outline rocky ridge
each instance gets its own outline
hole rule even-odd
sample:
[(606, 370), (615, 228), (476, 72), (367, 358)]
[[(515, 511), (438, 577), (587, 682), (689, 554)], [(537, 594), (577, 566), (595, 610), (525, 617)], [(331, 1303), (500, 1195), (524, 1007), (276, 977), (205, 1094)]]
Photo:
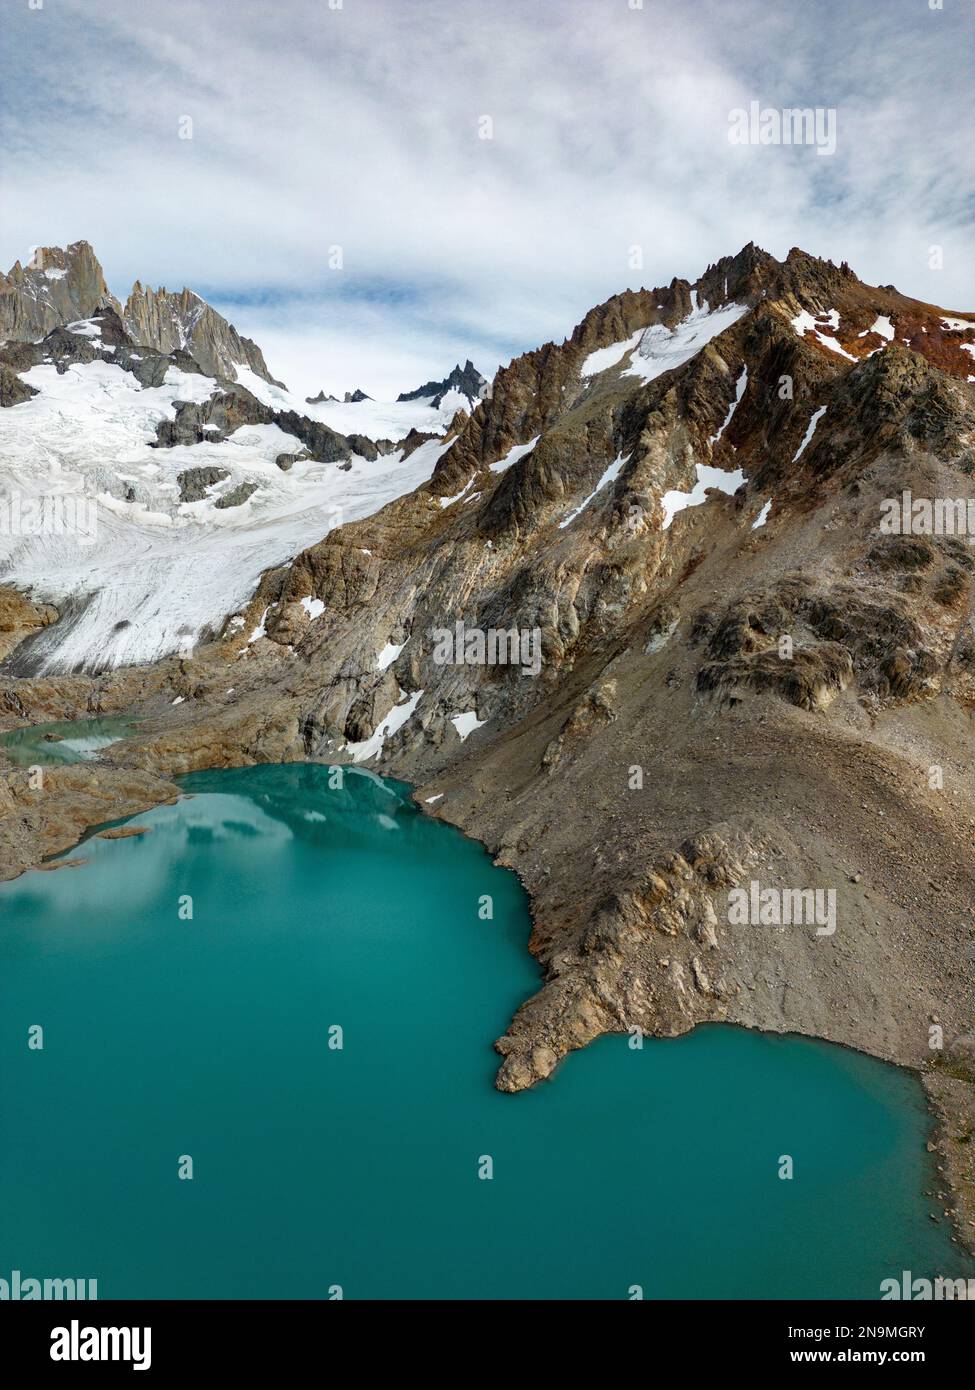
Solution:
[(186, 351), (195, 359), (205, 374), (234, 380), (237, 366), (246, 366), (265, 381), (281, 386), (271, 375), (260, 349), (252, 340), (238, 334), (235, 327), (195, 293), (184, 287), (180, 293), (171, 293), (164, 288), (154, 290), (136, 281), (122, 312), (124, 326), (134, 341), (152, 346), (161, 352)]
[(66, 247), (37, 247), (26, 267), (18, 261), (6, 275), (0, 274), (0, 339), (37, 343), (53, 330), (92, 318), (102, 310), (112, 309), (133, 341), (166, 356), (178, 351), (190, 354), (205, 374), (235, 380), (237, 366), (245, 366), (269, 383), (276, 384), (258, 347), (252, 340), (242, 337), (228, 321), (191, 290), (184, 288), (179, 294), (144, 287), (136, 280), (124, 306), (108, 289), (101, 266), (87, 240)]
[(57, 327), (89, 318), (102, 307), (110, 306), (120, 313), (122, 308), (107, 287), (101, 267), (90, 245), (84, 240), (64, 248), (38, 247), (25, 267), (18, 260), (6, 275), (0, 273), (0, 339), (35, 341)]
[(473, 402), (477, 401), (488, 386), (488, 382), (474, 366), (468, 358), (463, 368), (458, 363), (443, 380), (427, 382), (411, 392), (401, 393), (397, 398), (399, 402), (427, 399), (432, 406), (439, 408), (445, 397), (451, 392), (456, 392), (466, 397)]
[[(350, 761), (398, 703), (414, 700), (414, 713), (367, 764), (412, 780), (422, 808), (471, 832), (520, 875), (530, 895), (541, 986), (498, 1041), (500, 1087), (511, 1092), (544, 1080), (567, 1053), (608, 1031), (674, 1036), (706, 1020), (821, 1036), (918, 1070), (940, 1117), (939, 1144), (959, 1236), (973, 1245), (975, 1190), (965, 1043), (975, 1024), (975, 882), (970, 853), (975, 797), (970, 751), (975, 689), (973, 553), (964, 535), (886, 535), (879, 526), (885, 500), (902, 495), (975, 500), (975, 320), (859, 281), (851, 270), (794, 251), (781, 263), (751, 245), (689, 282), (622, 294), (591, 311), (563, 344), (549, 343), (503, 368), (422, 487), (267, 573), (247, 610), (195, 657), (63, 688), (41, 680), (0, 682), (9, 724), (58, 717), (86, 705), (145, 717), (144, 734), (108, 751), (103, 775), (123, 789), (143, 776), (170, 778), (195, 768), (292, 759)], [(729, 920), (729, 892), (754, 882), (772, 890), (830, 888), (836, 895), (836, 932)], [(442, 665), (433, 634), (460, 621), (469, 629), (539, 632), (543, 658), (537, 678), (506, 662)], [(13, 835), (14, 812), (0, 826), (22, 869), (39, 832)]]

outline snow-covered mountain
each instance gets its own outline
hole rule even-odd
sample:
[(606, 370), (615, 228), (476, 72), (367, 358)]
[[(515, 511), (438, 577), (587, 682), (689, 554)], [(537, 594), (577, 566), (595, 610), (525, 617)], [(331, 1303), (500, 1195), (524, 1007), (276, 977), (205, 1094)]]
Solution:
[(0, 354), (0, 521), (0, 581), (57, 606), (61, 619), (25, 643), (15, 658), (16, 669), (36, 671), (90, 670), (155, 660), (219, 630), (250, 596), (262, 573), (343, 523), (369, 514), (428, 479), (447, 442), (443, 437), (461, 403), (329, 402), (310, 407), (272, 379), (259, 350), (190, 290), (177, 295), (135, 287), (124, 308), (110, 292), (87, 242), (66, 249), (44, 248), (4, 279), (0, 307), (6, 340)]
[[(0, 350), (0, 455), (5, 466), (0, 501), (66, 508), (70, 497), (93, 505), (97, 535), (36, 533), (23, 520), (0, 530), (0, 579), (59, 609), (61, 619), (21, 645), (14, 658), (19, 670), (92, 669), (154, 660), (219, 630), (251, 596), (262, 572), (321, 540), (334, 526), (362, 518), (429, 481), (437, 514), (476, 516), (484, 534), (551, 523), (569, 541), (633, 484), (638, 460), (613, 423), (599, 449), (588, 424), (568, 463), (545, 464), (553, 449), (565, 450), (567, 422), (606, 404), (624, 420), (643, 415), (646, 387), (686, 369), (707, 373), (732, 342), (771, 331), (816, 349), (814, 359), (856, 365), (903, 344), (957, 378), (972, 380), (972, 322), (861, 283), (850, 272), (796, 252), (782, 265), (751, 246), (706, 271), (693, 286), (683, 280), (654, 291), (625, 292), (591, 311), (561, 348), (551, 344), (501, 370), (488, 391), (471, 363), (394, 401), (300, 399), (270, 377), (261, 357), (199, 298), (137, 289), (124, 309), (113, 299), (86, 242), (62, 251), (46, 249), (4, 283), (3, 321), (26, 332)], [(682, 457), (658, 468), (662, 481), (631, 524), (644, 527), (659, 504), (662, 532), (680, 512), (706, 503), (714, 489), (739, 496), (763, 475), (735, 451), (736, 432), (754, 394), (752, 351), (727, 383), (723, 368), (708, 387), (706, 453), (690, 467)], [(823, 401), (805, 410), (793, 452), (799, 461), (819, 444)], [(771, 488), (747, 497), (757, 528), (768, 520)], [(80, 309), (91, 311), (42, 333), (32, 331)]]
[[(425, 809), (479, 837), (529, 888), (541, 986), (498, 1041), (500, 1089), (520, 1090), (551, 1074), (561, 1057), (607, 1031), (674, 1036), (706, 1021), (818, 1036), (916, 1068), (945, 1100), (952, 1134), (969, 1132), (975, 1115), (929, 1047), (932, 1016), (950, 1039), (971, 1035), (974, 781), (969, 750), (975, 682), (972, 440), (975, 436), (975, 316), (860, 281), (850, 269), (794, 250), (781, 262), (751, 244), (689, 281), (620, 293), (590, 310), (562, 344), (549, 342), (503, 366), (474, 410), (451, 420), (449, 398), (304, 402), (239, 363), (233, 380), (204, 372), (191, 353), (136, 344), (112, 305), (0, 353), (0, 504), (79, 495), (96, 499), (97, 533), (35, 535), (0, 525), (0, 643), (13, 646), (0, 680), (0, 723), (41, 722), (99, 710), (145, 721), (137, 736), (106, 754), (97, 776), (11, 795), (0, 778), (0, 875), (29, 866), (91, 825), (175, 793), (157, 778), (207, 767), (313, 759), (351, 762), (411, 780)], [(760, 878), (780, 888), (834, 884), (839, 928), (833, 935), (731, 924), (727, 891)], [(890, 533), (880, 521), (904, 494), (941, 504), (941, 525)], [(194, 641), (192, 660), (166, 660), (63, 680), (61, 670), (148, 661)], [(445, 661), (440, 637), (461, 630), (475, 645)], [(971, 1221), (972, 1167), (955, 1186)], [(15, 679), (45, 667), (55, 678)]]
[(360, 392), (357, 399), (338, 400), (323, 393), (318, 397), (301, 400), (280, 385), (262, 382), (246, 369), (238, 369), (237, 378), (269, 407), (284, 410), (299, 410), (343, 435), (392, 444), (403, 440), (413, 432), (424, 434), (444, 434), (460, 410), (468, 414), (476, 407), (477, 400), (458, 390), (444, 391), (435, 402), (434, 395), (401, 397), (394, 401), (376, 400)]

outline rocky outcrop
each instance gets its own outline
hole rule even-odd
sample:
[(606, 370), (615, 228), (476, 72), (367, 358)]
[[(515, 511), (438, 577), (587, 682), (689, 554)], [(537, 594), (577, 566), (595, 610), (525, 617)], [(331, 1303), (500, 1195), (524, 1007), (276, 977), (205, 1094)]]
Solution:
[(75, 845), (89, 826), (120, 819), (176, 800), (180, 790), (166, 779), (136, 770), (126, 771), (85, 763), (44, 769), (40, 782), (28, 769), (11, 768), (0, 756), (0, 829), (5, 831), (3, 877), (8, 877)]
[(56, 621), (58, 617), (57, 611), (52, 605), (32, 602), (29, 598), (13, 590), (0, 587), (0, 661), (4, 660), (18, 643), (31, 633)]
[(219, 496), (215, 501), (215, 507), (220, 510), (233, 508), (243, 505), (258, 489), (258, 484), (254, 482), (242, 482), (227, 492)]
[(123, 322), (134, 342), (150, 346), (165, 354), (180, 350), (189, 352), (206, 375), (235, 380), (238, 367), (245, 366), (266, 381), (279, 385), (271, 375), (260, 349), (253, 341), (238, 334), (236, 329), (198, 295), (186, 288), (177, 294), (162, 288), (155, 290), (136, 281), (124, 307)]
[(223, 468), (211, 466), (200, 466), (180, 472), (176, 477), (180, 487), (180, 503), (191, 503), (203, 500), (211, 487), (230, 477), (230, 472)]
[(20, 376), (10, 367), (4, 363), (0, 362), (0, 408), (5, 408), (22, 403), (37, 394), (36, 390), (21, 380)]
[[(164, 448), (225, 439), (243, 425), (276, 424), (286, 433), (297, 437), (305, 447), (305, 456), (323, 462), (341, 462), (349, 459), (355, 448), (352, 442), (323, 424), (293, 411), (281, 411), (265, 405), (243, 386), (226, 384), (203, 402), (175, 402), (174, 419), (160, 421), (156, 427), (156, 446)], [(294, 461), (296, 455), (281, 455)], [(377, 457), (375, 450), (368, 456)]]
[(234, 381), (241, 365), (276, 386), (258, 345), (242, 335), (211, 306), (188, 288), (176, 293), (148, 288), (136, 281), (123, 308), (107, 286), (102, 269), (88, 241), (80, 241), (65, 248), (38, 247), (25, 267), (18, 261), (6, 275), (0, 274), (0, 339), (37, 343), (53, 330), (90, 319), (107, 309), (113, 312), (134, 344), (151, 349), (164, 358), (181, 351), (194, 359), (205, 374)]
[(945, 1066), (961, 1079), (975, 1083), (975, 1032), (956, 1037), (945, 1052)]
[(221, 389), (203, 402), (176, 402), (174, 419), (160, 421), (156, 428), (158, 447), (167, 448), (183, 445), (193, 445), (204, 441), (225, 439), (237, 429), (245, 425), (271, 423), (275, 414), (244, 387), (233, 386)]
[(463, 368), (458, 363), (446, 378), (440, 381), (430, 381), (410, 392), (402, 393), (396, 399), (402, 402), (428, 398), (431, 406), (439, 408), (448, 392), (457, 392), (476, 402), (488, 386), (488, 382), (474, 366), (468, 358)]
[(88, 241), (79, 241), (63, 249), (56, 247), (37, 247), (25, 267), (18, 260), (6, 275), (0, 274), (0, 339), (12, 339), (33, 342), (42, 338), (56, 327), (89, 318), (99, 310), (109, 306), (120, 312), (120, 306), (106, 285), (101, 267)]

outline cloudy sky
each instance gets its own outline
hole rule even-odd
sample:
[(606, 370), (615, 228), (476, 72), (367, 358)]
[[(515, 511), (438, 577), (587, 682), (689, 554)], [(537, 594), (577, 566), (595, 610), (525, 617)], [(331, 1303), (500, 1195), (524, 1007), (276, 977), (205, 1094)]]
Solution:
[[(487, 375), (517, 352), (567, 335), (587, 308), (623, 288), (697, 277), (707, 264), (753, 240), (780, 257), (793, 245), (851, 265), (863, 277), (954, 309), (972, 309), (973, 0), (838, 0), (432, 0), (3, 0), (0, 16), (3, 171), (0, 266), (25, 258), (31, 245), (91, 240), (115, 292), (124, 296), (133, 280), (196, 289), (263, 346), (271, 368), (293, 388), (394, 395), (470, 356)], [(755, 101), (763, 108), (818, 107), (836, 110), (837, 150), (729, 143), (729, 112)], [(943, 269), (930, 269), (930, 247), (943, 247)]]

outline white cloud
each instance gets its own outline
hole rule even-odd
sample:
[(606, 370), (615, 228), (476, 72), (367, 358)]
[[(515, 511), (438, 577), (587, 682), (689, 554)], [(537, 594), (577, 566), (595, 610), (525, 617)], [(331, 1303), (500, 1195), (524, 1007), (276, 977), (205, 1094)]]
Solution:
[[(903, 0), (823, 0), (822, 4), (651, 0), (635, 11), (623, 0), (563, 0), (558, 6), (516, 0), (347, 0), (335, 11), (322, 0), (153, 0), (59, 0), (38, 11), (6, 10), (4, 146), (6, 178), (0, 261), (7, 266), (33, 243), (91, 239), (118, 292), (134, 279), (195, 288), (220, 301), (240, 328), (262, 342), (272, 369), (298, 389), (406, 389), (469, 354), (486, 372), (513, 351), (566, 335), (588, 307), (625, 287), (697, 276), (707, 264), (753, 239), (780, 257), (793, 245), (851, 264), (860, 275), (955, 309), (971, 308), (967, 144), (958, 132), (971, 100), (962, 63), (963, 18)], [(733, 147), (727, 140), (728, 112), (756, 98), (765, 106), (835, 106), (838, 152), (822, 159), (811, 148)], [(928, 270), (928, 247), (944, 246), (945, 270)], [(328, 269), (329, 246), (343, 246), (344, 270)], [(629, 269), (628, 247), (643, 246), (644, 270)], [(482, 115), (494, 119), (494, 140), (477, 139)], [(178, 139), (180, 117), (193, 119), (193, 140)]]

